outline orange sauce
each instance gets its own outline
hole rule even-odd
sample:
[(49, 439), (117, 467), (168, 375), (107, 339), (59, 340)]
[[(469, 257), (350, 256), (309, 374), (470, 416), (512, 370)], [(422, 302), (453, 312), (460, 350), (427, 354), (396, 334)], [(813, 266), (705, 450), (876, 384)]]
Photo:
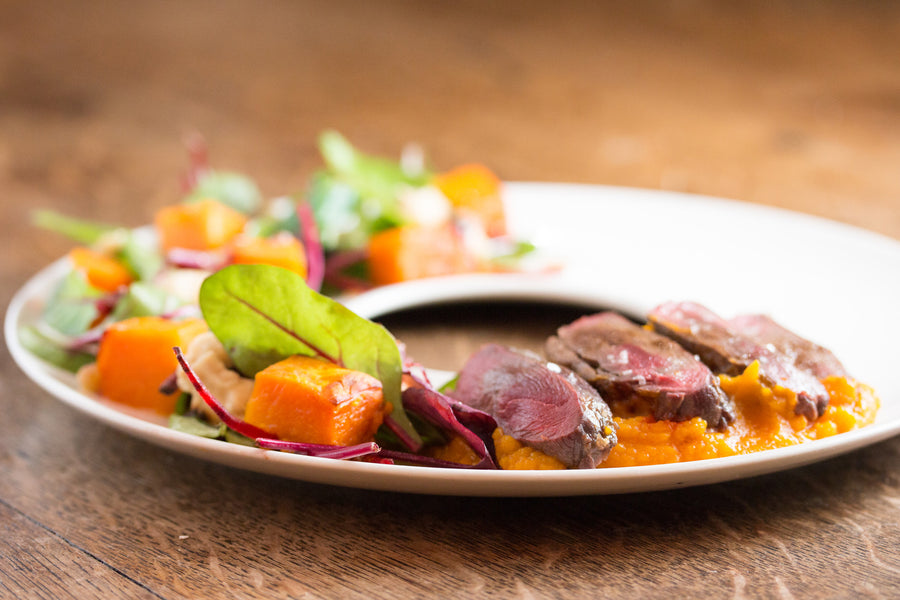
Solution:
[(540, 451), (525, 445), (506, 434), (499, 427), (493, 431), (493, 437), (498, 462), (501, 469), (508, 470), (551, 470), (566, 469), (565, 465), (557, 459), (547, 455)]
[(868, 425), (874, 421), (880, 403), (872, 388), (843, 377), (829, 377), (823, 381), (830, 398), (828, 407), (823, 415), (811, 424), (805, 417), (794, 414), (797, 394), (780, 386), (769, 388), (759, 379), (759, 363), (753, 363), (741, 374), (734, 377), (719, 375), (721, 388), (735, 401), (735, 419), (724, 432), (708, 430), (704, 419), (696, 418), (684, 422), (656, 421), (649, 417), (615, 418), (618, 428), (618, 443), (601, 467), (635, 466), (683, 462), (757, 452), (763, 450), (794, 445), (826, 437)]

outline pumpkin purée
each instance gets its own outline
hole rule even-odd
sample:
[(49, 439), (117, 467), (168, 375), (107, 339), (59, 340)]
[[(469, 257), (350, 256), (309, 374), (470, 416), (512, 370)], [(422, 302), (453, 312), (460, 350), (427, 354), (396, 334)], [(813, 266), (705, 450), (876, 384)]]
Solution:
[[(618, 443), (600, 468), (638, 466), (685, 462), (744, 454), (793, 445), (827, 437), (869, 425), (874, 421), (880, 402), (871, 387), (844, 377), (829, 377), (822, 381), (829, 394), (829, 406), (821, 417), (811, 424), (802, 416), (795, 415), (796, 393), (780, 386), (769, 388), (760, 380), (758, 363), (754, 362), (739, 376), (719, 375), (721, 387), (735, 402), (735, 418), (726, 431), (709, 430), (704, 420), (698, 417), (683, 422), (657, 421), (650, 417), (616, 417)], [(551, 458), (506, 436), (498, 429), (494, 435), (498, 460), (503, 469), (564, 469), (561, 464), (553, 465)]]
[(810, 425), (804, 417), (793, 414), (797, 396), (791, 391), (780, 386), (769, 388), (759, 378), (759, 363), (753, 362), (742, 374), (732, 377), (720, 375), (721, 388), (735, 401), (735, 421), (723, 432), (708, 430), (704, 421), (698, 417), (684, 422), (654, 421), (649, 417), (614, 418), (618, 425), (618, 443), (601, 467), (635, 466), (683, 462), (729, 456), (794, 445), (844, 432), (871, 424), (879, 407), (879, 401), (871, 388), (844, 377), (829, 377), (823, 381), (830, 398), (828, 407), (823, 415)]

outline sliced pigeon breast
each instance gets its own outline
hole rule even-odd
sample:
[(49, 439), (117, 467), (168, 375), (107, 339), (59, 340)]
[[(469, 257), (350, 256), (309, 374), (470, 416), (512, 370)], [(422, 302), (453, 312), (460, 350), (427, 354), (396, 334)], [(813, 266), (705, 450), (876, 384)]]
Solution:
[(755, 337), (742, 330), (741, 322), (733, 323), (722, 318), (706, 307), (692, 302), (669, 302), (655, 308), (647, 317), (655, 330), (673, 339), (689, 351), (694, 353), (715, 372), (731, 375), (738, 375), (755, 361), (759, 361), (761, 378), (769, 386), (780, 385), (797, 393), (795, 412), (813, 421), (824, 413), (829, 401), (828, 393), (821, 381), (811, 372), (798, 367), (795, 363), (795, 357), (771, 343), (762, 343)]
[(492, 415), (504, 433), (523, 443), (559, 460), (569, 468), (593, 468), (605, 459), (616, 442), (616, 426), (610, 409), (596, 390), (571, 370), (543, 360), (535, 355), (496, 344), (487, 344), (471, 356), (460, 371), (453, 397), (463, 403)]
[(718, 379), (707, 366), (673, 340), (642, 327), (615, 312), (604, 312), (583, 317), (557, 330), (557, 335), (549, 338), (545, 345), (545, 352), (549, 359), (570, 368), (595, 387), (619, 415), (648, 414), (659, 420), (682, 421), (701, 416), (711, 428), (721, 428), (733, 420), (734, 406), (719, 386)]

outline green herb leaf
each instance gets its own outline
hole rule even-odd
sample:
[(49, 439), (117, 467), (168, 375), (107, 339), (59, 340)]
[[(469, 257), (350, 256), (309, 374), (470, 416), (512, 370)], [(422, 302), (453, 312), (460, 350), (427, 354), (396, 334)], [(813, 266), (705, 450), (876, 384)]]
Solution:
[(217, 439), (224, 438), (226, 433), (227, 427), (223, 424), (213, 425), (193, 415), (184, 415), (174, 414), (169, 416), (169, 427), (174, 430), (189, 434), (211, 439)]
[(60, 368), (74, 373), (87, 364), (95, 361), (95, 357), (88, 353), (67, 350), (43, 334), (35, 326), (25, 326), (18, 329), (19, 340), (23, 347), (36, 356), (49, 363)]
[(308, 198), (314, 214), (323, 247), (326, 251), (331, 251), (357, 248), (363, 246), (371, 233), (363, 223), (363, 216), (360, 210), (360, 195), (348, 184), (342, 182), (329, 173), (322, 171), (313, 175), (308, 192)]
[(511, 249), (506, 253), (492, 258), (491, 261), (499, 267), (514, 268), (519, 264), (524, 257), (536, 251), (536, 246), (528, 241), (516, 241)]
[(244, 230), (246, 234), (262, 238), (270, 237), (280, 232), (285, 231), (300, 238), (300, 225), (296, 207), (298, 200), (289, 196), (281, 196), (270, 201), (263, 214), (249, 221)]
[(426, 172), (412, 174), (406, 173), (398, 162), (362, 153), (336, 131), (326, 131), (319, 137), (319, 148), (328, 169), (313, 176), (308, 196), (316, 218), (323, 246), (328, 251), (358, 248), (364, 245), (371, 235), (381, 230), (403, 224), (405, 220), (399, 198), (405, 188), (425, 186), (431, 175)]
[(51, 210), (37, 210), (32, 213), (32, 223), (37, 226), (63, 235), (81, 244), (90, 245), (95, 243), (104, 235), (118, 229), (118, 226), (73, 218)]
[(89, 284), (87, 278), (82, 272), (73, 270), (61, 281), (45, 308), (42, 317), (45, 323), (55, 330), (67, 335), (74, 336), (79, 335), (87, 331), (100, 314), (95, 302), (103, 293)]
[(319, 137), (319, 149), (330, 171), (348, 183), (362, 195), (383, 198), (395, 197), (400, 185), (419, 186), (424, 185), (429, 177), (429, 173), (408, 174), (403, 170), (399, 162), (366, 154), (357, 150), (346, 138), (334, 131), (326, 131)]
[(163, 268), (164, 262), (161, 252), (153, 239), (149, 236), (142, 235), (140, 231), (130, 231), (126, 237), (119, 253), (119, 257), (137, 279), (144, 281), (152, 279)]
[(190, 194), (185, 198), (185, 202), (194, 202), (209, 198), (216, 200), (246, 214), (251, 214), (258, 210), (261, 203), (261, 194), (255, 183), (250, 178), (237, 173), (217, 171), (209, 171), (203, 174)]
[(310, 289), (301, 276), (282, 268), (265, 265), (232, 265), (221, 270), (206, 279), (201, 287), (199, 299), (203, 315), (211, 330), (223, 344), (240, 372), (249, 377), (275, 362), (297, 354), (322, 358), (347, 368), (367, 373), (381, 380), (385, 400), (393, 406), (392, 418), (418, 442), (419, 438), (403, 410), (401, 399), (402, 360), (395, 340), (384, 327), (357, 315), (339, 303)]
[(161, 289), (145, 282), (133, 282), (124, 296), (117, 302), (110, 315), (110, 320), (117, 321), (133, 317), (162, 315), (174, 310), (183, 304), (181, 300)]
[(253, 447), (257, 446), (255, 440), (236, 432), (229, 428), (225, 427), (224, 439), (227, 443), (238, 444)]

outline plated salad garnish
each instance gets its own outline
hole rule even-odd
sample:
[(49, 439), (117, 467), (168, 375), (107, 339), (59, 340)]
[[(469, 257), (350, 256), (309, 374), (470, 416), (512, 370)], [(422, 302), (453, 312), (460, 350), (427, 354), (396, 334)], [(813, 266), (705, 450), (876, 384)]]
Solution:
[(472, 164), (438, 172), (427, 169), (419, 151), (398, 161), (363, 154), (337, 132), (328, 131), (319, 138), (324, 167), (314, 175), (307, 191), (266, 200), (253, 180), (243, 174), (211, 168), (203, 141), (193, 140), (189, 146), (190, 165), (183, 179), (183, 196), (158, 211), (151, 226), (134, 229), (86, 220), (45, 210), (35, 211), (34, 222), (41, 227), (67, 236), (78, 244), (68, 255), (71, 268), (49, 302), (40, 322), (22, 332), (22, 343), (44, 359), (71, 371), (94, 359), (96, 341), (114, 323), (130, 317), (195, 313), (200, 283), (210, 274), (230, 264), (266, 264), (280, 266), (303, 276), (309, 288), (334, 296), (412, 279), (468, 272), (499, 272), (524, 268), (523, 258), (533, 250), (533, 245), (507, 235), (500, 180), (484, 166)]
[(264, 202), (258, 188), (246, 176), (211, 170), (202, 148), (195, 149), (182, 200), (159, 211), (152, 227), (133, 229), (100, 225), (46, 212), (36, 215), (40, 225), (69, 235), (80, 244), (68, 255), (68, 267), (38, 321), (19, 330), (21, 344), (51, 364), (76, 372), (80, 386), (118, 404), (164, 416), (172, 429), (221, 441), (326, 458), (453, 468), (506, 469), (575, 469), (660, 464), (729, 456), (808, 442), (866, 426), (874, 420), (880, 402), (872, 389), (852, 378), (832, 353), (759, 314), (724, 318), (693, 302), (666, 302), (649, 312), (643, 325), (612, 312), (599, 312), (560, 326), (539, 354), (489, 343), (472, 355), (448, 385), (438, 388), (386, 328), (353, 313), (332, 296), (410, 279), (476, 271), (506, 271), (532, 247), (511, 237), (506, 230), (500, 181), (485, 168), (474, 164), (434, 174), (419, 160), (390, 161), (362, 154), (335, 132), (320, 138), (325, 167), (314, 176), (307, 194)]
[(308, 196), (326, 258), (326, 283), (343, 290), (364, 288), (426, 277), (478, 271), (503, 271), (518, 268), (521, 258), (533, 250), (532, 244), (508, 236), (502, 196), (502, 184), (495, 174), (481, 164), (467, 164), (442, 172), (433, 172), (424, 163), (419, 150), (409, 148), (399, 163), (363, 154), (336, 132), (325, 132), (320, 139), (320, 149), (326, 166), (313, 176)]

